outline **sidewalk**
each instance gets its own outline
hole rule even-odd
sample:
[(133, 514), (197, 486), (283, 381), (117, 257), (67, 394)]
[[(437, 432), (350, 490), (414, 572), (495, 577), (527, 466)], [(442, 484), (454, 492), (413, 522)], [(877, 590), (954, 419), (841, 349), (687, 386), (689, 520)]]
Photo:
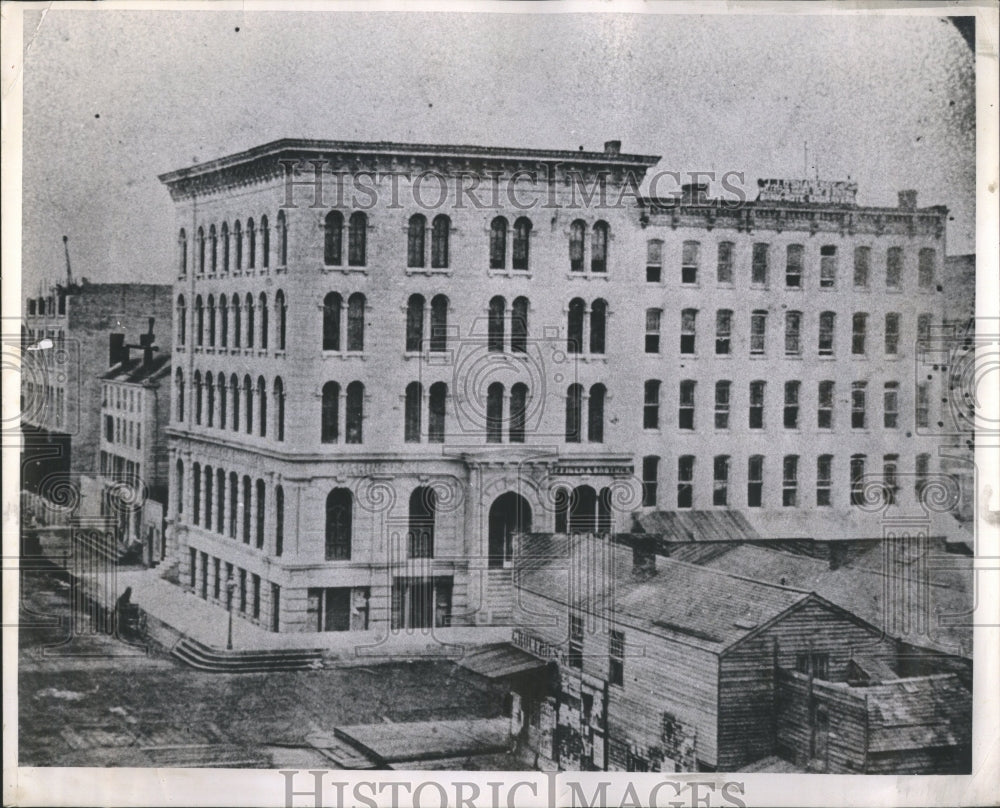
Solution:
[[(387, 659), (461, 657), (469, 648), (511, 640), (511, 627), (464, 627), (393, 631), (384, 628), (363, 632), (312, 632), (274, 633), (253, 624), (233, 613), (233, 650), (320, 649), (326, 658), (338, 660), (345, 664), (373, 664)], [(215, 604), (207, 602), (160, 577), (157, 569), (118, 570), (111, 585), (104, 579), (90, 579), (105, 603), (113, 603), (126, 587), (132, 586), (132, 600), (151, 617), (163, 622), (182, 635), (218, 649), (226, 648), (228, 618), (226, 610)], [(106, 591), (112, 585), (116, 591)]]

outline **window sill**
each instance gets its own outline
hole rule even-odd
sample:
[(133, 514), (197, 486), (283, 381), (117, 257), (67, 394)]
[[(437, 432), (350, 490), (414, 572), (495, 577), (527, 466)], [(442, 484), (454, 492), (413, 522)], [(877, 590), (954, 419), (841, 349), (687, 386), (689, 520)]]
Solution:
[(836, 355), (832, 354), (818, 354), (817, 359), (820, 361), (836, 361)]
[(215, 354), (215, 351), (216, 352), (214, 347), (207, 347), (203, 350), (205, 354)]
[[(323, 360), (337, 359), (341, 360), (358, 359), (365, 361), (364, 353), (359, 351), (343, 351), (323, 350), (321, 355)], [(281, 356), (285, 356), (283, 352)]]
[(683, 280), (679, 286), (683, 289), (694, 289), (696, 290), (701, 289), (701, 284), (698, 282), (683, 282)]
[(358, 274), (367, 276), (368, 270), (366, 266), (334, 265), (322, 265), (319, 270), (325, 274), (337, 273), (344, 274)]
[(257, 352), (257, 356), (260, 357), (265, 357), (269, 354), (268, 353), (267, 349), (258, 349)]
[(804, 356), (800, 353), (790, 354), (786, 353), (784, 357), (787, 360), (793, 360), (802, 361)]
[(287, 269), (288, 271), (287, 265), (283, 265), (275, 268), (275, 274), (287, 274)]
[(580, 271), (576, 272), (571, 271), (565, 274), (568, 280), (575, 280), (580, 279), (589, 281), (598, 280), (609, 281), (609, 277), (608, 273), (596, 273)]
[(495, 278), (522, 278), (530, 280), (533, 276), (532, 271), (528, 270), (498, 269), (491, 269), (488, 270), (488, 277)]
[(451, 267), (435, 268), (406, 267), (406, 276), (416, 276), (420, 275), (427, 276), (452, 276), (452, 271)]
[(767, 359), (767, 355), (764, 353), (752, 353), (748, 356), (750, 360), (763, 360)]
[(286, 351), (282, 350), (276, 350), (274, 353), (274, 357), (277, 358), (286, 358)]
[(726, 360), (730, 360), (734, 358), (732, 352), (724, 353), (720, 353), (716, 352), (713, 356), (717, 359)]

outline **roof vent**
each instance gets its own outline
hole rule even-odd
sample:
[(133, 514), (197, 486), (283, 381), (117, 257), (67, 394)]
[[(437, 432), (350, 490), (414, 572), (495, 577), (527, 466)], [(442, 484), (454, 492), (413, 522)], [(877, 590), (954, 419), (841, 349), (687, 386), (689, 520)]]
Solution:
[(605, 154), (610, 155), (619, 155), (621, 152), (621, 140), (610, 140), (605, 142), (604, 149)]

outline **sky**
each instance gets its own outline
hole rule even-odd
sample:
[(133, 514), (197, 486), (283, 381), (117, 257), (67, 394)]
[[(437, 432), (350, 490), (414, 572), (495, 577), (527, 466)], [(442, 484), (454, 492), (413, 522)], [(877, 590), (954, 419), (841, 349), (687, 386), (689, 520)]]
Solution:
[(23, 295), (64, 276), (63, 235), (68, 235), (74, 276), (96, 281), (173, 282), (176, 230), (172, 202), (156, 175), (285, 137), (370, 140), (600, 150), (606, 140), (621, 139), (624, 152), (663, 155), (659, 169), (675, 171), (742, 171), (753, 188), (758, 177), (819, 177), (858, 182), (860, 204), (895, 205), (898, 189), (917, 189), (920, 205), (944, 204), (951, 210), (946, 252), (956, 255), (974, 250), (975, 91), (973, 54), (953, 25), (941, 17), (761, 16), (573, 13), (106, 11), (98, 9), (26, 13), (24, 27)]

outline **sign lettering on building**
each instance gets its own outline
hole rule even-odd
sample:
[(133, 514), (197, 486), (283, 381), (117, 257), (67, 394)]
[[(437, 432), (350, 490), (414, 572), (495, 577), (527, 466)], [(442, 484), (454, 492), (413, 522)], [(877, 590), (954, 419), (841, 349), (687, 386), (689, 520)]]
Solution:
[(856, 204), (857, 183), (845, 181), (830, 181), (815, 179), (758, 179), (758, 201), (852, 205)]

